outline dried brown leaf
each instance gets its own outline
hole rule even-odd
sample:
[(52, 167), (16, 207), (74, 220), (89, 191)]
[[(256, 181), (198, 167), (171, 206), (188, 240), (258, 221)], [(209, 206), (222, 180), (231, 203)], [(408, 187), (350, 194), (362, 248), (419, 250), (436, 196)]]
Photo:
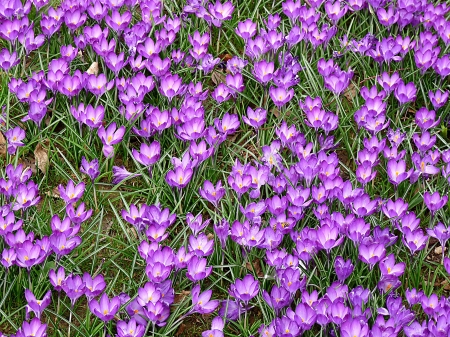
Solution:
[(50, 191), (45, 192), (46, 195), (53, 198), (60, 198), (60, 194), (59, 190), (57, 186), (56, 186)]
[(221, 83), (226, 83), (226, 75), (220, 71), (218, 70), (214, 70), (211, 75), (211, 78), (214, 84), (217, 85)]
[(190, 293), (192, 292), (183, 290), (181, 293), (177, 294), (175, 294), (174, 301), (175, 304), (178, 303), (182, 302), (184, 299), (185, 298), (190, 295)]
[(246, 262), (246, 267), (249, 271), (256, 272), (257, 276), (259, 277), (263, 277), (264, 275), (264, 274), (261, 269), (260, 260), (256, 258), (250, 265), (250, 262)]
[(187, 328), (187, 325), (183, 323), (184, 324), (181, 324), (176, 333), (175, 336), (179, 336), (183, 334)]
[(36, 171), (36, 166), (34, 158), (27, 157), (23, 158), (19, 158), (17, 163), (23, 165), (24, 168), (28, 168), (31, 169), (32, 173), (35, 174), (36, 174), (37, 170)]
[(97, 76), (99, 71), (99, 67), (97, 62), (93, 62), (86, 72), (88, 74), (92, 74), (96, 76)]
[(49, 156), (48, 154), (50, 142), (47, 138), (45, 140), (38, 144), (35, 149), (34, 153), (36, 164), (39, 169), (42, 173), (46, 174), (47, 171), (49, 166)]
[(6, 140), (2, 133), (0, 131), (0, 157), (2, 157), (6, 156), (7, 151), (7, 147)]
[(275, 117), (279, 118), (280, 116), (280, 110), (279, 112), (278, 108), (274, 107), (271, 111), (275, 116)]
[(344, 95), (347, 99), (350, 102), (354, 101), (353, 100), (356, 96), (358, 91), (353, 83), (350, 83), (346, 90), (344, 91)]

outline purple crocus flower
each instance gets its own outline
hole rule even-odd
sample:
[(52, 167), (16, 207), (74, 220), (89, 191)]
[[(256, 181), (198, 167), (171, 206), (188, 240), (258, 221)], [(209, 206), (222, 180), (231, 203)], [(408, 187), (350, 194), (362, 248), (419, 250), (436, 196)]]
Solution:
[(75, 203), (83, 196), (85, 189), (85, 184), (84, 182), (80, 182), (79, 184), (75, 186), (74, 182), (71, 180), (69, 180), (65, 189), (63, 185), (60, 184), (58, 187), (58, 190), (62, 199), (64, 200), (66, 204)]
[(41, 314), (50, 303), (51, 301), (51, 291), (49, 290), (44, 296), (42, 300), (37, 300), (35, 296), (29, 289), (25, 289), (25, 297), (27, 301), (26, 310), (26, 319), (29, 319), (29, 312), (32, 311), (38, 319), (40, 319)]
[(441, 197), (438, 191), (437, 191), (432, 194), (427, 191), (428, 192), (425, 192), (423, 197), (424, 201), (425, 204), (430, 211), (433, 217), (438, 210), (439, 210), (444, 207), (445, 203), (446, 205), (448, 201), (448, 196), (444, 195)]
[(429, 97), (433, 106), (436, 110), (440, 108), (445, 105), (447, 101), (449, 96), (449, 92), (448, 91), (444, 91), (444, 92), (439, 89), (437, 89), (436, 92), (429, 91)]
[(62, 267), (60, 267), (56, 272), (52, 268), (49, 272), (49, 278), (50, 282), (56, 291), (60, 292), (62, 289), (62, 285), (66, 278), (65, 275), (65, 269)]
[(226, 1), (226, 2), (222, 4), (219, 0), (217, 0), (215, 4), (210, 3), (208, 7), (209, 11), (211, 14), (213, 18), (212, 19), (212, 23), (217, 27), (221, 27), (222, 21), (231, 19), (233, 11), (234, 11), (234, 7), (231, 1)]
[(82, 279), (79, 275), (73, 276), (75, 275), (69, 275), (62, 283), (62, 288), (68, 297), (70, 298), (72, 307), (72, 309), (74, 305), (76, 300), (82, 296), (85, 292), (85, 284)]
[(174, 75), (168, 74), (161, 79), (160, 90), (161, 94), (168, 98), (170, 102), (176, 95), (181, 94), (184, 90), (184, 88), (182, 84), (182, 79), (176, 74)]
[(47, 324), (44, 324), (40, 322), (39, 318), (35, 317), (30, 322), (24, 321), (21, 327), (18, 331), (16, 335), (17, 336), (32, 337), (30, 336), (37, 337), (46, 337), (47, 335)]
[(332, 248), (339, 246), (342, 242), (343, 242), (344, 238), (342, 235), (339, 239), (339, 229), (335, 226), (331, 227), (327, 225), (322, 225), (317, 231), (317, 243), (319, 247), (326, 250), (328, 255)]
[(92, 182), (98, 177), (100, 173), (99, 168), (99, 163), (97, 158), (96, 160), (96, 158), (89, 162), (83, 155), (80, 168), (80, 172), (86, 174), (90, 178)]
[[(151, 166), (153, 165), (159, 160), (160, 156), (160, 143), (156, 141), (154, 141), (149, 145), (142, 143), (140, 147), (140, 152), (135, 149), (132, 150), (132, 155), (136, 161), (145, 166)], [(149, 168), (149, 172), (151, 172), (151, 168)]]
[(402, 241), (409, 250), (410, 248), (411, 254), (412, 254), (423, 249), (425, 247), (427, 240), (428, 242), (428, 238), (425, 234), (424, 236), (422, 229), (417, 229), (413, 231), (412, 231), (407, 227), (403, 227), (403, 234)]
[(17, 255), (14, 248), (9, 249), (5, 248), (2, 252), (1, 263), (4, 267), (8, 269), (9, 268), (15, 264), (17, 257)]
[(202, 314), (208, 314), (213, 312), (219, 305), (219, 300), (211, 300), (212, 290), (207, 290), (200, 294), (200, 285), (197, 284), (192, 291), (192, 300), (193, 306), (192, 311)]
[(238, 36), (239, 36), (246, 41), (250, 38), (251, 38), (256, 34), (257, 26), (252, 20), (248, 19), (247, 20), (239, 22), (237, 27), (235, 31)]
[(123, 167), (113, 166), (112, 170), (113, 174), (113, 178), (112, 183), (116, 185), (117, 184), (130, 177), (136, 177), (142, 175), (140, 174), (132, 173), (127, 170)]
[(85, 22), (87, 18), (87, 16), (84, 12), (79, 9), (75, 9), (71, 11), (67, 11), (65, 15), (64, 16), (64, 20), (66, 25), (72, 32), (83, 25)]
[(425, 109), (427, 108), (423, 107), (416, 111), (415, 118), (415, 120), (417, 124), (421, 129), (423, 131), (432, 128), (436, 127), (440, 122), (440, 119), (435, 120), (436, 115), (435, 111), (431, 110), (432, 111)]
[(390, 182), (396, 186), (397, 186), (403, 181), (407, 179), (411, 176), (412, 172), (412, 168), (408, 171), (406, 171), (406, 163), (403, 159), (398, 161), (394, 159), (392, 159), (388, 161), (387, 167), (387, 171), (389, 179)]
[(405, 267), (405, 263), (401, 262), (397, 264), (395, 262), (395, 258), (394, 254), (391, 254), (381, 261), (379, 265), (382, 277), (391, 277), (389, 276), (399, 277), (404, 273)]
[(203, 186), (204, 187), (199, 189), (199, 193), (202, 197), (210, 202), (215, 206), (217, 207), (218, 203), (222, 198), (225, 194), (225, 190), (222, 186), (222, 182), (219, 180), (215, 187), (209, 180), (205, 180)]
[(399, 17), (399, 15), (398, 10), (393, 7), (394, 6), (389, 6), (387, 10), (381, 7), (377, 9), (377, 14), (379, 21), (383, 26), (387, 26), (387, 27), (391, 26), (396, 23)]
[(259, 81), (261, 84), (265, 85), (273, 78), (274, 70), (274, 63), (272, 62), (268, 62), (264, 60), (257, 62), (254, 65), (253, 73), (255, 77), (255, 79)]
[(99, 295), (105, 290), (106, 286), (103, 275), (100, 274), (92, 278), (91, 274), (85, 273), (83, 275), (83, 283), (84, 281), (86, 287), (85, 290), (85, 294), (88, 300), (89, 301), (95, 297)]
[(227, 135), (234, 133), (238, 129), (240, 125), (238, 116), (233, 114), (226, 113), (221, 120), (217, 118), (214, 120), (214, 124), (218, 131)]
[(114, 51), (109, 51), (104, 58), (105, 63), (110, 70), (114, 72), (116, 76), (117, 76), (120, 70), (126, 65), (128, 61), (125, 61), (125, 54), (122, 52), (117, 55)]
[(15, 52), (9, 53), (8, 49), (5, 48), (0, 51), (0, 68), (7, 72), (10, 69), (16, 65), (20, 62), (20, 58), (17, 58), (17, 53)]
[(105, 157), (109, 158), (113, 153), (114, 149), (112, 145), (118, 144), (122, 140), (126, 130), (124, 126), (117, 128), (116, 123), (112, 122), (106, 129), (102, 126), (98, 129), (97, 133), (99, 137), (103, 144), (102, 150)]
[(292, 88), (288, 89), (283, 87), (277, 87), (271, 86), (269, 90), (269, 93), (272, 100), (277, 107), (280, 108), (287, 103), (292, 99), (294, 95), (294, 91)]
[(229, 233), (229, 223), (225, 220), (223, 220), (216, 224), (213, 225), (214, 231), (222, 247), (222, 249), (226, 249), (226, 244)]
[(375, 264), (380, 261), (385, 257), (386, 250), (383, 244), (374, 243), (369, 245), (361, 244), (359, 247), (359, 259), (365, 263), (370, 265), (368, 266), (372, 269)]
[(183, 168), (182, 166), (178, 166), (173, 170), (169, 171), (166, 176), (166, 182), (172, 187), (176, 187), (181, 189), (187, 186), (187, 185), (190, 181), (193, 175), (193, 171), (191, 167), (189, 167)]
[(251, 274), (247, 274), (243, 279), (237, 279), (234, 283), (230, 285), (229, 291), (230, 295), (242, 301), (247, 304), (248, 302), (258, 294), (259, 290), (259, 282)]
[(355, 318), (349, 318), (342, 323), (340, 327), (341, 336), (344, 337), (364, 337), (369, 336), (369, 327), (367, 323), (359, 319)]
[(334, 266), (338, 280), (342, 283), (350, 276), (353, 271), (354, 267), (350, 258), (346, 262), (341, 256), (337, 256), (334, 263)]
[(117, 322), (117, 336), (120, 337), (143, 337), (143, 336), (145, 332), (145, 326), (143, 325), (138, 323), (135, 318), (132, 317), (128, 322), (126, 322), (122, 320)]
[(92, 313), (105, 322), (112, 320), (119, 309), (121, 304), (118, 296), (109, 299), (107, 294), (103, 292), (103, 294), (98, 302), (95, 298), (89, 301), (89, 308)]
[(341, 3), (340, 1), (336, 1), (332, 2), (333, 1), (327, 1), (325, 4), (325, 10), (328, 16), (333, 22), (336, 26), (336, 24), (339, 20), (341, 18), (345, 15), (348, 9), (348, 8), (347, 4), (341, 7)]
[(206, 278), (210, 275), (212, 271), (212, 267), (206, 267), (207, 261), (205, 258), (197, 257), (195, 254), (189, 261), (187, 267), (187, 271), (186, 276), (193, 282), (197, 282)]
[(26, 135), (24, 130), (18, 126), (8, 130), (5, 132), (5, 136), (7, 140), (8, 145), (7, 148), (9, 154), (13, 155), (15, 154), (18, 147), (21, 147), (25, 145), (22, 141), (23, 140), (24, 140)]
[(443, 249), (442, 250), (442, 254), (444, 254), (444, 247), (446, 246), (446, 242), (450, 239), (450, 232), (446, 226), (439, 222), (433, 229), (427, 229), (427, 234), (432, 237), (436, 238), (440, 243)]
[(120, 14), (117, 10), (113, 10), (111, 16), (106, 16), (105, 19), (106, 24), (113, 30), (117, 32), (123, 31), (129, 24), (131, 20), (132, 16), (130, 12), (126, 11), (122, 14)]
[(406, 84), (402, 81), (401, 80), (398, 86), (397, 86), (395, 90), (394, 95), (399, 102), (399, 103), (403, 105), (403, 104), (414, 101), (416, 98), (417, 89), (413, 82), (408, 82), (410, 83)]

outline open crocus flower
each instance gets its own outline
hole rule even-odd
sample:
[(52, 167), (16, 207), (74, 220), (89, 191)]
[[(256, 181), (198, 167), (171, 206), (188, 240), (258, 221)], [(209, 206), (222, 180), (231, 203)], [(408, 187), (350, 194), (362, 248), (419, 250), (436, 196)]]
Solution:
[(126, 130), (124, 126), (117, 128), (116, 123), (112, 122), (106, 129), (101, 125), (97, 133), (99, 137), (103, 144), (103, 153), (108, 159), (113, 153), (114, 149), (112, 145), (117, 144), (122, 141), (124, 135)]
[(64, 185), (60, 185), (58, 186), (58, 190), (62, 199), (64, 200), (66, 204), (74, 203), (78, 201), (83, 195), (85, 190), (85, 184), (84, 182), (80, 182), (79, 184), (75, 186), (74, 182), (71, 180), (69, 180), (67, 185), (64, 189)]
[(29, 289), (25, 289), (25, 297), (27, 301), (26, 312), (26, 318), (29, 319), (29, 313), (32, 311), (38, 319), (40, 319), (41, 314), (50, 303), (51, 301), (51, 291), (49, 290), (44, 296), (42, 300), (37, 300), (35, 296)]
[(192, 291), (192, 300), (193, 306), (192, 311), (202, 314), (208, 314), (212, 312), (217, 308), (219, 304), (219, 300), (211, 300), (212, 290), (207, 290), (200, 294), (200, 285), (196, 285)]
[(13, 155), (15, 154), (18, 147), (21, 147), (25, 145), (22, 141), (24, 140), (26, 135), (24, 130), (17, 126), (13, 128), (6, 131), (5, 134), (6, 140), (7, 138), (8, 145), (7, 149), (9, 154)]
[(112, 320), (119, 309), (121, 304), (118, 296), (109, 299), (107, 294), (103, 292), (103, 294), (98, 302), (95, 298), (89, 301), (89, 308), (92, 313), (105, 322)]

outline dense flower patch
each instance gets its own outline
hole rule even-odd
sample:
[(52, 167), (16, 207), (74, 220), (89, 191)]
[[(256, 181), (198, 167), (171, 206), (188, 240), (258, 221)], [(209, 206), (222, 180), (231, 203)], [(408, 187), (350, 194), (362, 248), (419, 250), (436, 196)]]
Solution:
[[(1, 269), (0, 328), (11, 337), (80, 336), (110, 335), (122, 337), (200, 335), (207, 337), (249, 335), (289, 337), (302, 336), (450, 336), (448, 232), (448, 185), (450, 181), (450, 151), (447, 134), (450, 25), (447, 4), (422, 0), (352, 0), (269, 1), (147, 0), (63, 1), (58, 5), (48, 0), (7, 0), (0, 2), (0, 73), (3, 85), (1, 131), (0, 226)], [(36, 166), (25, 160), (33, 151)]]

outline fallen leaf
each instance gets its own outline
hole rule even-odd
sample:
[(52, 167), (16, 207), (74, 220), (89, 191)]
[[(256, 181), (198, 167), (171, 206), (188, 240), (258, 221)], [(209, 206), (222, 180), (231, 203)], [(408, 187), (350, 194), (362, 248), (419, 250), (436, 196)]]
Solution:
[(187, 328), (187, 325), (183, 323), (184, 324), (181, 324), (176, 333), (175, 336), (178, 336), (184, 333)]
[(48, 150), (50, 143), (49, 139), (45, 139), (42, 143), (39, 143), (36, 147), (34, 152), (35, 160), (37, 166), (42, 173), (46, 174), (49, 165), (49, 161)]
[(57, 186), (56, 186), (50, 191), (45, 192), (46, 195), (53, 198), (61, 198), (60, 195), (60, 194), (59, 190)]
[[(439, 246), (435, 248), (434, 253), (438, 255), (441, 255), (442, 253), (442, 246)], [(446, 247), (444, 250), (445, 253), (446, 249)]]
[(97, 62), (93, 62), (86, 72), (88, 74), (92, 74), (97, 76), (99, 71), (98, 63)]
[(264, 275), (264, 274), (261, 269), (260, 260), (256, 258), (250, 265), (250, 262), (246, 262), (246, 267), (249, 271), (256, 272), (257, 276), (259, 277), (263, 277)]
[(138, 236), (135, 228), (134, 227), (130, 227), (128, 230), (129, 234), (130, 232), (132, 236), (136, 239), (138, 238)]
[(184, 299), (185, 298), (190, 295), (190, 293), (192, 292), (183, 290), (181, 293), (177, 294), (175, 294), (174, 301), (175, 304), (178, 303), (182, 302)]
[(7, 151), (6, 140), (2, 133), (0, 131), (0, 157), (2, 157), (6, 155)]
[(214, 238), (214, 234), (210, 233), (207, 235), (207, 239), (210, 240)]
[(280, 116), (280, 112), (277, 108), (273, 108), (271, 111), (275, 116), (275, 117), (279, 118)]
[(34, 174), (38, 173), (37, 172), (36, 166), (34, 158), (27, 157), (23, 158), (19, 158), (17, 163), (23, 165), (24, 168), (28, 168), (31, 169), (32, 173)]
[(226, 62), (233, 58), (233, 56), (227, 53), (225, 54), (223, 54), (218, 57), (223, 61)]
[(357, 94), (357, 91), (355, 85), (352, 83), (350, 83), (348, 87), (346, 89), (343, 94), (347, 99), (351, 103), (356, 96)]
[(226, 75), (223, 73), (217, 70), (214, 70), (211, 75), (211, 78), (214, 84), (217, 85), (221, 83), (226, 83)]
[(450, 290), (450, 283), (446, 280), (445, 280), (440, 283), (441, 284), (439, 285), (444, 287), (444, 290)]

